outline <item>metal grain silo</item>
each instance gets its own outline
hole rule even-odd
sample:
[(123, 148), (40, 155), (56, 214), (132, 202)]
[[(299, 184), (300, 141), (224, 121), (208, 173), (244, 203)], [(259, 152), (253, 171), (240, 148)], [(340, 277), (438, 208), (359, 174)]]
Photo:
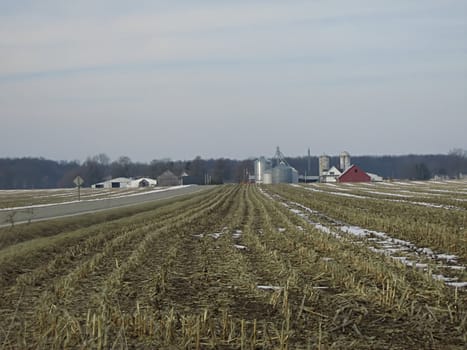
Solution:
[(263, 157), (261, 157), (255, 161), (255, 179), (256, 183), (263, 183), (264, 181), (264, 173), (266, 169), (267, 165), (267, 162), (265, 158)]
[(290, 183), (292, 179), (292, 172), (291, 167), (287, 166), (285, 163), (281, 162), (276, 167), (272, 168), (272, 181), (274, 184), (283, 183)]
[(272, 178), (272, 172), (269, 168), (269, 170), (265, 170), (263, 176), (264, 174), (263, 180), (263, 184), (271, 184), (273, 183)]
[(298, 171), (294, 168), (291, 168), (292, 175), (291, 182), (292, 183), (298, 183), (299, 181), (299, 175)]
[(330, 157), (324, 154), (319, 157), (319, 176), (321, 177), (323, 176), (323, 172), (329, 170), (330, 166)]
[(344, 171), (349, 168), (351, 163), (350, 160), (350, 155), (348, 152), (344, 151), (340, 153), (340, 168), (343, 172)]

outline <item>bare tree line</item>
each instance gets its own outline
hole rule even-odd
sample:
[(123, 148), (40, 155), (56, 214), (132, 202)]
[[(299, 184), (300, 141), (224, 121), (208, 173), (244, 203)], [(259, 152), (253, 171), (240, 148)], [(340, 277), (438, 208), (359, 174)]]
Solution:
[[(42, 158), (0, 158), (0, 189), (12, 189), (73, 187), (73, 180), (78, 174), (85, 179), (85, 187), (108, 178), (123, 177), (148, 177), (155, 178), (168, 169), (176, 175), (186, 173), (191, 176), (202, 177), (209, 175), (213, 183), (238, 182), (247, 181), (248, 175), (254, 173), (254, 159), (239, 160), (223, 158), (213, 159), (204, 159), (199, 156), (191, 160), (185, 161), (164, 158), (160, 159), (155, 159), (148, 163), (135, 162), (125, 155), (113, 161), (106, 154), (102, 153), (88, 158), (84, 162), (74, 161), (55, 161)], [(352, 163), (357, 164), (368, 172), (379, 174), (385, 178), (404, 179), (427, 179), (437, 176), (449, 178), (457, 178), (463, 174), (467, 174), (467, 151), (462, 149), (453, 149), (448, 154), (428, 155), (368, 156), (352, 156)], [(297, 169), (300, 174), (318, 174), (318, 158), (314, 156), (309, 163), (307, 156), (286, 158), (288, 162)], [(331, 164), (338, 164), (338, 157), (331, 157)], [(310, 170), (307, 164), (311, 164)]]

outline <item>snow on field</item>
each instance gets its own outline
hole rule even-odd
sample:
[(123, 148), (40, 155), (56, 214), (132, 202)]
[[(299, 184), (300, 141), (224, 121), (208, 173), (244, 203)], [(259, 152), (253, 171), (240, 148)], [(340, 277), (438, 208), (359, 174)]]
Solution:
[(325, 193), (330, 194), (347, 197), (360, 198), (369, 198), (364, 196), (353, 194), (341, 192), (329, 191), (322, 190), (315, 188), (309, 187), (305, 187), (307, 190), (315, 192)]
[[(412, 204), (422, 206), (436, 208), (440, 209), (455, 210), (466, 210), (463, 208), (451, 205), (434, 204), (434, 203), (418, 201), (412, 201), (399, 199), (381, 198), (376, 198), (379, 200)], [(365, 199), (374, 199), (377, 197), (368, 196), (357, 194), (348, 193), (336, 191), (329, 191), (318, 189), (315, 185), (315, 187), (302, 186), (298, 185), (293, 185), (296, 187), (304, 188), (310, 191), (315, 192), (324, 193), (338, 196)], [(410, 196), (393, 193), (381, 192), (377, 191), (363, 190), (366, 192), (372, 194), (405, 198), (411, 197), (413, 198), (415, 196)], [(420, 196), (424, 196), (424, 193), (415, 192), (411, 191), (411, 193), (416, 194)], [(460, 201), (464, 201), (464, 199), (457, 199)], [(346, 192), (350, 189), (345, 189)]]
[(20, 210), (24, 209), (28, 209), (42, 207), (61, 205), (87, 201), (91, 202), (98, 201), (102, 201), (110, 199), (118, 198), (131, 197), (145, 195), (154, 193), (161, 192), (176, 190), (186, 187), (190, 187), (192, 185), (179, 185), (181, 186), (176, 186), (156, 189), (148, 191), (140, 192), (135, 193), (135, 192), (126, 193), (126, 194), (117, 193), (103, 197), (91, 199), (82, 199), (81, 201), (75, 200), (63, 202), (40, 204), (26, 206), (12, 207), (4, 208), (0, 209), (0, 211)]
[[(344, 223), (317, 211), (296, 202), (287, 202), (278, 195), (274, 195), (274, 199), (280, 202), (293, 213), (305, 219), (310, 224), (320, 231), (338, 238), (342, 238), (350, 239), (356, 244), (366, 244), (367, 248), (376, 253), (385, 255), (407, 266), (430, 272), (430, 268), (435, 271), (444, 269), (446, 274), (453, 273), (457, 271), (464, 271), (467, 267), (457, 262), (458, 256), (447, 253), (435, 253), (432, 249), (425, 247), (419, 247), (411, 242), (392, 237), (387, 233), (372, 230), (357, 226)], [(467, 287), (467, 282), (459, 281), (459, 277), (437, 273), (439, 274), (432, 274), (432, 278), (444, 281), (446, 285), (461, 288)], [(320, 219), (331, 224), (324, 225), (320, 221)], [(260, 191), (266, 195), (266, 192)]]
[(383, 192), (366, 190), (365, 192), (373, 194), (381, 195), (386, 196), (403, 197), (407, 197), (406, 195), (394, 193), (387, 192)]
[(276, 291), (283, 290), (283, 287), (278, 286), (266, 285), (257, 285), (257, 288), (263, 290), (271, 290)]

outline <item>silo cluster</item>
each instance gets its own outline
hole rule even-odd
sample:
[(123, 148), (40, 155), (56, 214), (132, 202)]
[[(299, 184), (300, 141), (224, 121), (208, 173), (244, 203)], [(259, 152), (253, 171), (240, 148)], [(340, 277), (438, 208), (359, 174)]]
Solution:
[[(295, 183), (298, 183), (299, 179), (299, 175), (297, 170), (289, 165), (278, 146), (274, 157), (270, 159), (263, 157), (258, 158), (255, 162), (255, 182), (259, 184)], [(341, 175), (351, 167), (351, 158), (349, 153), (344, 151), (339, 154), (338, 160), (338, 164), (334, 165), (331, 164), (331, 157), (326, 154), (322, 154), (319, 158), (319, 176), (312, 176), (315, 178), (310, 181), (333, 182), (337, 182), (340, 175)], [(306, 182), (309, 175), (306, 173), (302, 178)]]
[(281, 162), (276, 167), (272, 168), (272, 182), (273, 184), (284, 183), (298, 183), (298, 171), (292, 167), (286, 164)]
[[(264, 157), (259, 157), (255, 162), (255, 182), (259, 184), (267, 184), (290, 183), (298, 183), (299, 176), (298, 171), (287, 163), (278, 149), (276, 154), (275, 162), (268, 160)], [(279, 154), (281, 156), (276, 156)]]
[(319, 157), (319, 182), (338, 182), (339, 177), (348, 169), (351, 167), (351, 160), (350, 155), (347, 151), (342, 151), (339, 156), (339, 164), (332, 166), (330, 160), (332, 159), (327, 155), (323, 154), (323, 155)]

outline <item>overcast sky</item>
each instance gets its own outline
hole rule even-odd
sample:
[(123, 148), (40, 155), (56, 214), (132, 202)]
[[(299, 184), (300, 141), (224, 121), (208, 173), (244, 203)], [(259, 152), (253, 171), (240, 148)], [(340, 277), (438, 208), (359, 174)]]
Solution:
[(0, 157), (37, 156), (59, 160), (81, 160), (99, 153), (107, 153), (113, 160), (124, 154), (137, 162), (163, 158), (181, 159), (224, 157), (242, 159), (261, 155), (272, 156), (278, 144), (287, 156), (305, 155), (309, 147), (312, 154), (337, 154), (343, 150), (358, 155), (447, 153), (452, 148), (467, 148), (467, 0), (308, 0), (304, 1), (216, 0), (157, 1), (85, 0), (76, 1), (0, 0)]

